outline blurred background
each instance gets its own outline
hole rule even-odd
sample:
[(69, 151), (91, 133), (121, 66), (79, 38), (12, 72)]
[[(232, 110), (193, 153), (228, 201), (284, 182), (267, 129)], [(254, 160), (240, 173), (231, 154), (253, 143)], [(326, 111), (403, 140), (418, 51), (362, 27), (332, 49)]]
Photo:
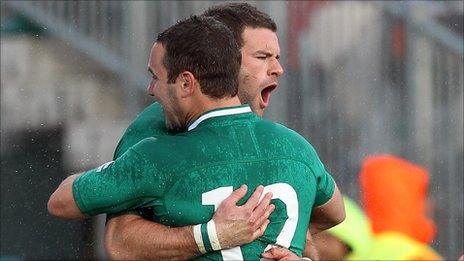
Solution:
[[(457, 259), (463, 252), (463, 71), (463, 1), (396, 2), (392, 1), (290, 1), (250, 1), (261, 10), (270, 14), (277, 24), (285, 72), (265, 117), (282, 123), (296, 130), (311, 142), (345, 194), (355, 199), (359, 198), (358, 174), (362, 160), (368, 155), (380, 153), (395, 154), (427, 168), (430, 176), (429, 194), (435, 203), (433, 216), (439, 230), (432, 246), (447, 259)], [(219, 1), (1, 1), (1, 245), (0, 259), (60, 259), (105, 258), (102, 246), (104, 216), (85, 221), (61, 221), (48, 215), (46, 205), (49, 195), (67, 175), (97, 166), (112, 159), (112, 154), (125, 129), (138, 112), (154, 100), (145, 93), (149, 78), (146, 67), (149, 51), (157, 34), (180, 19), (201, 12)]]

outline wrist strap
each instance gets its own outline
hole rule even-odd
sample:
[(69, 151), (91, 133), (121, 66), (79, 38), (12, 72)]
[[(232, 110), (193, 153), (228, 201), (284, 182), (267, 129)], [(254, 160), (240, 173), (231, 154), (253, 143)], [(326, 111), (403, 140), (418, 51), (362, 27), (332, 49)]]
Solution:
[(205, 254), (206, 252), (205, 245), (204, 247), (201, 231), (201, 224), (200, 224), (193, 226), (193, 230), (194, 238), (200, 252), (200, 253)]
[(203, 254), (213, 251), (217, 251), (222, 249), (219, 241), (217, 233), (215, 224), (213, 220), (210, 220), (208, 223), (200, 224), (194, 226), (193, 229), (194, 238), (199, 250)]
[(210, 220), (206, 225), (207, 226), (207, 230), (212, 249), (215, 251), (222, 250), (218, 237), (214, 220)]

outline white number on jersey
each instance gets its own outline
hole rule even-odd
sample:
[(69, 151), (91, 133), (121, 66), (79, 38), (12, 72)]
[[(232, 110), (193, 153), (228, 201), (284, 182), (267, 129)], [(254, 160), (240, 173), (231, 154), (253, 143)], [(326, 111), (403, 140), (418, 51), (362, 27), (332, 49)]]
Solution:
[[(293, 238), (296, 228), (298, 220), (298, 202), (297, 195), (293, 187), (285, 183), (277, 183), (266, 186), (260, 199), (261, 200), (267, 192), (272, 192), (273, 196), (272, 199), (280, 199), (286, 206), (287, 214), (288, 218), (283, 227), (276, 240), (276, 244), (287, 248), (289, 247)], [(220, 187), (202, 194), (202, 205), (214, 205), (216, 211), (222, 201), (232, 194), (233, 190), (233, 186), (228, 186), (224, 187)], [(244, 260), (240, 246), (225, 250), (221, 250), (221, 254), (224, 260)], [(270, 248), (269, 244), (266, 250)]]

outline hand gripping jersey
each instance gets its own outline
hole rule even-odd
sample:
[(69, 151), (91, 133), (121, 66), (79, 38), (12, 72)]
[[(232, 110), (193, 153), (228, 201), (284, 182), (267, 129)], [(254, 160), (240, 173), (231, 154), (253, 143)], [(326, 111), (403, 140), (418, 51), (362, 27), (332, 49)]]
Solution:
[(101, 213), (112, 213), (142, 208), (151, 210), (151, 218), (163, 224), (173, 226), (182, 226), (208, 222), (221, 202), (243, 183), (249, 186), (248, 194), (242, 203), (247, 199), (258, 185), (265, 185), (265, 192), (269, 191), (273, 193), (273, 203), (277, 206), (270, 218), (271, 222), (263, 236), (249, 244), (226, 250), (208, 253), (198, 258), (218, 260), (226, 259), (241, 260), (258, 260), (268, 245), (277, 244), (288, 248), (300, 256), (304, 247), (312, 207), (326, 203), (332, 196), (335, 185), (331, 176), (327, 173), (312, 146), (302, 137), (295, 132), (281, 125), (259, 118), (246, 106), (222, 108), (205, 113), (190, 125), (187, 132), (174, 135), (163, 135), (144, 139), (129, 149), (113, 162), (87, 172), (74, 182), (73, 193), (77, 204), (81, 211), (89, 216)]

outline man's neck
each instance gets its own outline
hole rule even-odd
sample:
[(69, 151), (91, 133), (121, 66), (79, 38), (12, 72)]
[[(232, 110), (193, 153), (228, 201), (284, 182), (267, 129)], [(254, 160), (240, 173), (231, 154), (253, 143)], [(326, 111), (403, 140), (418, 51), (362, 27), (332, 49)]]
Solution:
[(208, 98), (204, 99), (195, 106), (193, 110), (188, 114), (187, 115), (187, 121), (188, 125), (190, 124), (203, 114), (208, 111), (228, 107), (239, 106), (241, 105), (240, 101), (236, 95), (235, 97), (229, 98), (231, 97), (220, 99), (210, 99)]

